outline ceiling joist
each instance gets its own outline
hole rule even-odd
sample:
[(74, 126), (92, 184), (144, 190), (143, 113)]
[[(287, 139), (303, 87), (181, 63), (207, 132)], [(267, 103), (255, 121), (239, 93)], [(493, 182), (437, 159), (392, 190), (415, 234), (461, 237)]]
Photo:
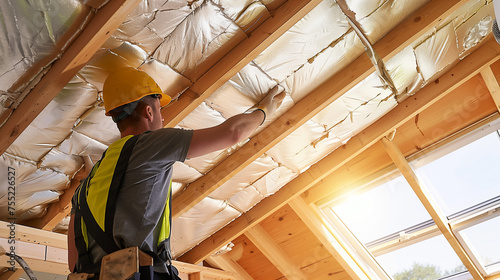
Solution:
[(327, 229), (323, 224), (321, 220), (300, 196), (289, 202), (289, 204), (293, 210), (320, 241), (321, 243), (349, 275), (353, 279), (366, 280), (370, 279), (338, 241)]
[[(358, 83), (374, 72), (373, 66), (368, 56), (362, 55), (340, 72), (315, 89), (262, 131), (251, 138), (249, 142), (215, 167), (203, 177), (188, 185), (187, 189), (173, 199), (172, 208), (173, 218), (178, 217), (186, 212), (220, 186), (291, 133)], [(443, 20), (445, 16), (450, 14), (466, 1), (439, 1), (433, 0), (409, 17), (399, 26), (382, 38), (374, 47), (378, 52), (380, 57), (386, 61), (391, 58), (399, 51), (413, 43), (416, 38), (434, 28), (436, 22)]]
[(308, 277), (294, 264), (289, 256), (283, 250), (269, 235), (260, 225), (256, 225), (245, 232), (245, 234), (250, 240), (269, 260), (285, 277), (286, 279), (297, 280), (304, 280)]
[(183, 255), (179, 257), (180, 260), (191, 263), (197, 263), (211, 255), (217, 250), (258, 223), (315, 184), (380, 140), (398, 127), (424, 110), (479, 72), (485, 65), (489, 65), (498, 59), (500, 55), (500, 45), (490, 38), (476, 50), (442, 75), (437, 82), (428, 84), (414, 95), (401, 103), (395, 108), (359, 134), (350, 139), (344, 146), (337, 149), (311, 167), (306, 171), (290, 182), (272, 196), (264, 199), (254, 207)]

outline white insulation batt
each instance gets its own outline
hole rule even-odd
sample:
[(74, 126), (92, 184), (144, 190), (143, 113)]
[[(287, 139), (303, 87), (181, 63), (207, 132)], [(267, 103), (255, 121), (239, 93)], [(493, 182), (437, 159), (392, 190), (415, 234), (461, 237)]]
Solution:
[[(83, 165), (82, 156), (89, 156), (95, 163), (108, 145), (119, 138), (119, 133), (110, 118), (105, 117), (101, 99), (102, 86), (107, 75), (116, 67), (131, 66), (146, 71), (157, 80), (162, 90), (176, 99), (237, 43), (245, 39), (249, 32), (272, 14), (270, 1), (245, 0), (231, 1), (227, 0), (187, 1), (144, 0), (94, 56), (0, 158), (0, 219), (7, 218), (6, 202), (7, 198), (6, 171), (8, 166), (14, 166), (18, 171), (17, 214), (22, 221), (43, 215), (48, 203), (55, 201), (68, 186), (73, 176)], [(438, 26), (388, 61), (384, 62), (392, 88), (374, 72), (225, 183), (182, 216), (173, 221), (173, 256), (179, 256), (278, 190), (318, 161), (385, 114), (458, 61), (490, 32), (494, 15), (491, 1), (472, 0)], [(215, 92), (178, 124), (179, 128), (196, 129), (217, 125), (233, 115), (244, 112), (259, 102), (271, 88), (279, 84), (285, 87), (287, 95), (277, 114), (269, 117), (258, 132), (359, 56), (364, 55), (365, 47), (335, 0), (325, 0)], [(21, 101), (26, 85), (13, 87), (26, 71), (53, 52), (62, 53), (55, 45), (75, 19), (83, 20), (89, 9), (76, 0), (27, 1), (1, 1), (0, 43), (2, 47), (0, 70), (0, 114)], [(365, 38), (373, 45), (400, 22), (427, 2), (422, 0), (347, 0), (347, 5), (355, 14), (355, 20)], [(241, 147), (242, 143), (230, 148), (174, 165), (174, 197), (191, 183), (205, 175), (219, 163)], [(26, 23), (23, 19), (37, 16), (44, 20)], [(67, 225), (67, 219), (58, 226), (64, 229)]]

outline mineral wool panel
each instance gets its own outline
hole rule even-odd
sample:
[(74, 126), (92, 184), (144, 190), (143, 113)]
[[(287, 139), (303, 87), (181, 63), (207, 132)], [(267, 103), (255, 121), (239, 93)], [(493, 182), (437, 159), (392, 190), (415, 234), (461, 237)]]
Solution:
[(471, 48), (475, 46), (485, 38), (491, 31), (492, 26), (495, 15), (492, 2), (489, 3), (489, 4), (481, 6), (476, 13), (472, 14), (467, 20), (458, 26), (455, 23), (458, 43), (459, 52), (461, 55), (465, 52)]
[(399, 53), (385, 63), (385, 66), (396, 89), (398, 95), (408, 96), (414, 94), (417, 90), (421, 88), (423, 81), (422, 77), (418, 71), (417, 66), (416, 59), (413, 48), (410, 46), (404, 49)]
[(432, 80), (436, 74), (458, 60), (459, 54), (453, 23), (451, 22), (428, 38), (415, 48), (415, 52), (417, 60), (418, 66), (422, 74), (425, 81), (427, 82)]
[(206, 99), (206, 103), (212, 108), (218, 111), (226, 118), (244, 112), (262, 100), (270, 89), (277, 84), (253, 62), (251, 62), (241, 70), (227, 82)]
[(316, 7), (272, 44), (257, 57), (255, 61), (260, 67), (274, 79), (282, 81), (303, 65), (312, 57), (338, 39), (347, 32), (350, 28), (342, 12), (333, 0), (325, 0)]
[(253, 185), (249, 185), (236, 193), (228, 200), (228, 204), (230, 205), (238, 211), (244, 213), (246, 212), (262, 200), (264, 197)]
[(118, 47), (102, 51), (97, 55), (95, 55), (92, 61), (91, 61), (78, 72), (84, 79), (100, 91), (102, 91), (104, 82), (109, 74), (113, 71), (122, 67), (138, 67), (143, 64), (147, 57), (147, 53), (140, 48), (132, 44), (125, 42)]
[(82, 120), (81, 125), (75, 128), (74, 130), (100, 142), (108, 146), (114, 142), (120, 139), (120, 133), (116, 125), (110, 117), (105, 116), (105, 112), (104, 107), (97, 107), (95, 110)]
[(297, 102), (307, 95), (322, 83), (330, 79), (337, 73), (350, 63), (355, 60), (358, 56), (363, 55), (364, 47), (355, 33), (351, 31), (344, 36), (337, 42), (331, 46), (329, 46), (317, 54), (312, 58), (292, 75), (288, 77), (285, 81), (290, 94), (294, 101)]
[(67, 154), (73, 155), (84, 156), (90, 156), (94, 163), (98, 161), (101, 157), (103, 152), (107, 149), (108, 146), (98, 141), (80, 133), (73, 131), (70, 136), (61, 143), (58, 147), (58, 149)]
[[(80, 15), (86, 14), (90, 11), (84, 7), (81, 1), (74, 0), (32, 1), (28, 4), (23, 1), (13, 1), (9, 0), (0, 2), (0, 12), (3, 18), (0, 28), (0, 46), (2, 50), (2, 60), (0, 64), (0, 89), (6, 91), (29, 69), (50, 55), (54, 56), (62, 51), (60, 48), (66, 46), (67, 41), (61, 41), (62, 37), (76, 21), (82, 21)], [(38, 66), (38, 71), (49, 64), (50, 60)], [(27, 84), (23, 84), (23, 87), (10, 89), (17, 92), (22, 91)]]
[[(407, 1), (401, 0), (394, 0), (390, 1), (383, 1), (372, 13), (360, 18), (356, 15), (356, 17), (364, 33), (370, 41), (373, 44), (380, 40), (387, 33), (398, 25), (402, 21), (410, 15), (428, 2), (428, 0)], [(379, 2), (377, 1), (366, 0), (362, 1), (350, 1), (350, 5), (356, 2), (356, 8), (349, 7), (356, 13), (358, 9), (364, 9), (361, 7), (372, 5), (368, 2)]]
[(173, 170), (172, 180), (179, 183), (184, 184), (190, 183), (203, 176), (204, 175), (194, 168), (191, 167), (184, 163), (179, 162), (175, 162), (173, 166)]
[(178, 256), (191, 248), (240, 215), (240, 212), (230, 206), (224, 201), (211, 199), (207, 197), (179, 218), (174, 219), (173, 223), (176, 225), (172, 227), (172, 252), (174, 257)]
[(201, 6), (192, 13), (183, 21), (177, 27), (165, 40), (154, 53), (153, 58), (158, 60), (163, 63), (167, 64), (177, 71), (193, 81), (204, 72), (199, 69), (201, 64), (216, 51), (218, 50), (233, 37), (239, 32), (242, 32), (237, 25), (224, 15), (219, 7), (210, 2), (204, 2)]
[(175, 71), (167, 65), (162, 63), (155, 60), (150, 60), (139, 67), (138, 69), (147, 73), (155, 80), (165, 94), (169, 95), (173, 100), (177, 98), (188, 88), (193, 84), (186, 78)]
[(278, 164), (272, 160), (273, 159), (267, 156), (262, 156), (257, 159), (228, 180), (228, 181), (224, 183), (208, 196), (215, 199), (225, 200), (231, 198), (233, 195), (247, 187), (270, 171), (278, 166)]
[(78, 77), (74, 77), (43, 110), (35, 119), (21, 134), (7, 150), (7, 152), (30, 160), (38, 161), (55, 146), (59, 145), (69, 134), (76, 120), (87, 110), (87, 106), (94, 103), (96, 99), (97, 93), (95, 89)]
[(267, 197), (273, 194), (283, 187), (286, 184), (299, 174), (292, 171), (292, 170), (284, 166), (280, 166), (272, 170), (255, 182), (253, 184), (257, 191), (265, 197)]
[(49, 153), (42, 158), (42, 164), (39, 166), (43, 168), (48, 168), (53, 170), (67, 175), (71, 178), (83, 165), (83, 160), (81, 156), (67, 154), (63, 152), (56, 148), (52, 148)]

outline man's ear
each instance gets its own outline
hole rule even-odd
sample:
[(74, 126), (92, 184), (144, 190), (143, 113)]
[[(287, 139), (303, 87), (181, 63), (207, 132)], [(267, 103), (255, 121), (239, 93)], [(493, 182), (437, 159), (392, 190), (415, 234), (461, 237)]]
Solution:
[(146, 114), (146, 118), (150, 121), (152, 121), (153, 117), (153, 109), (150, 105), (146, 105), (145, 108)]

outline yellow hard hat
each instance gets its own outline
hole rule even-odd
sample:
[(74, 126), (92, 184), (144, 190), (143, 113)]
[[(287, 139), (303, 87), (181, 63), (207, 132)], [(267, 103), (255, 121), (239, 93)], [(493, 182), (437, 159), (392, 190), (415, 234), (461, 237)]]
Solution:
[(124, 67), (110, 74), (105, 81), (103, 87), (103, 98), (106, 115), (110, 115), (110, 111), (121, 106), (138, 100), (145, 96), (150, 95), (157, 94), (161, 96), (160, 103), (162, 107), (168, 105), (171, 100), (170, 95), (164, 94), (156, 82), (146, 73), (131, 67)]

